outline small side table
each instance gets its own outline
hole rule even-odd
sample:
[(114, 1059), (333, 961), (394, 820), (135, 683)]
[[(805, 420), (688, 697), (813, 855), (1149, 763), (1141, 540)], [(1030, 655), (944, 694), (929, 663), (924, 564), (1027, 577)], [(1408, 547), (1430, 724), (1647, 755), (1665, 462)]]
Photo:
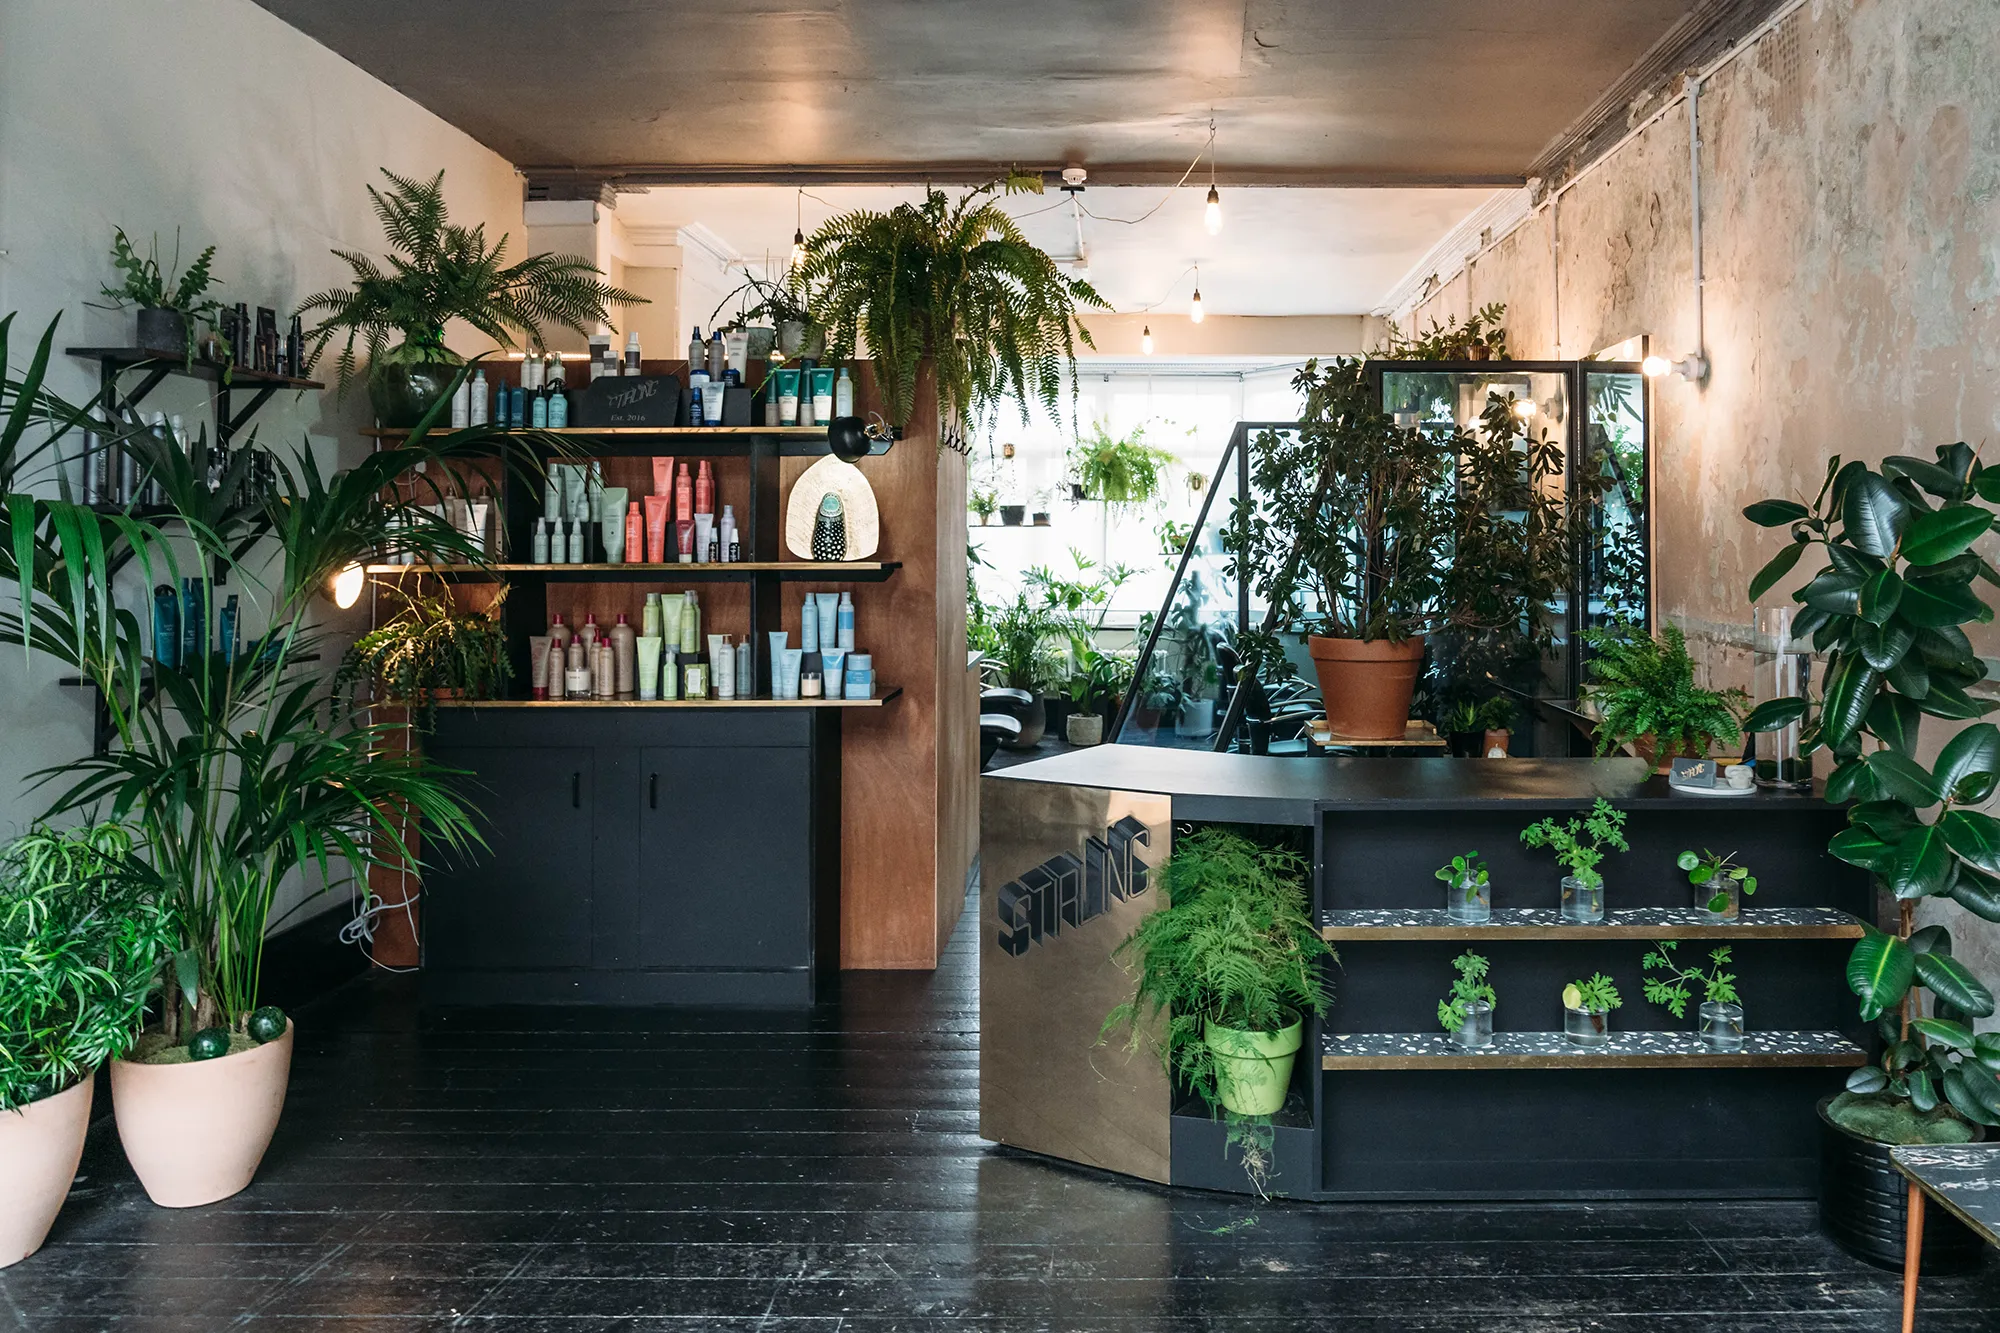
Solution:
[(1908, 1181), (1908, 1216), (1904, 1275), (1903, 1332), (1913, 1333), (1926, 1197), (1934, 1199), (1988, 1243), (2000, 1247), (2000, 1144), (1970, 1144), (1966, 1145), (1892, 1147), (1889, 1153), (1894, 1166)]

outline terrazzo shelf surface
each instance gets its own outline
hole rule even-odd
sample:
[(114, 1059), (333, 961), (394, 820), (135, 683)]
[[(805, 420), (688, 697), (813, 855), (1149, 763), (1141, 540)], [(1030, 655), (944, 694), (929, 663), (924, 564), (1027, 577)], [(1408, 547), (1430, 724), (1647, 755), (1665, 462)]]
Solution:
[(1322, 937), (1331, 940), (1390, 939), (1412, 940), (1474, 938), (1490, 940), (1578, 938), (1760, 938), (1859, 939), (1864, 929), (1855, 917), (1834, 909), (1812, 907), (1743, 909), (1736, 921), (1714, 921), (1699, 909), (1650, 907), (1608, 910), (1604, 922), (1588, 925), (1563, 922), (1556, 908), (1495, 908), (1488, 923), (1472, 924), (1452, 921), (1442, 908), (1324, 910), (1321, 915)]
[(1890, 1152), (1893, 1163), (1901, 1173), (1925, 1186), (1932, 1197), (1991, 1243), (2000, 1244), (2000, 1145), (1990, 1144), (1893, 1147)]
[(1691, 1030), (1614, 1030), (1605, 1045), (1590, 1047), (1573, 1044), (1562, 1032), (1496, 1032), (1489, 1047), (1471, 1051), (1460, 1049), (1446, 1033), (1327, 1033), (1322, 1040), (1322, 1067), (1328, 1069), (1617, 1068), (1795, 1066), (1854, 1067), (1866, 1062), (1865, 1051), (1836, 1031), (1751, 1031), (1739, 1052), (1719, 1052), (1705, 1046)]

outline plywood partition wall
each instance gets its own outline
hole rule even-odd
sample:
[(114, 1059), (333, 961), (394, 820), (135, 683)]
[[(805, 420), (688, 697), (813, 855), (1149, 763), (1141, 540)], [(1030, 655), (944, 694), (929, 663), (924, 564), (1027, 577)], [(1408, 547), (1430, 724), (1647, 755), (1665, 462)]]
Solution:
[[(843, 715), (841, 967), (875, 969), (932, 969), (961, 909), (975, 843), (965, 807), (977, 799), (977, 701), (965, 668), (965, 459), (938, 450), (935, 383), (924, 375), (906, 436), (887, 453), (859, 463), (879, 501), (882, 544), (874, 559), (902, 561), (902, 568), (884, 583), (855, 587), (858, 650), (872, 654), (877, 682), (904, 691), (890, 706)], [(804, 593), (837, 590), (837, 585), (787, 585), (784, 626), (796, 633)], [(863, 415), (882, 406), (871, 374), (863, 368), (857, 403)], [(786, 459), (781, 474), (788, 500), (791, 486), (813, 459)]]

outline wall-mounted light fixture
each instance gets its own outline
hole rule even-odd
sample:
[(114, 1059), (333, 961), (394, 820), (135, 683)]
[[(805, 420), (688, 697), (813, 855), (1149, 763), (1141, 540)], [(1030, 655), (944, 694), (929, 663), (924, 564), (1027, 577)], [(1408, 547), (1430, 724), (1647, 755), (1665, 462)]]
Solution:
[(1642, 371), (1648, 377), (1658, 379), (1670, 373), (1679, 375), (1688, 381), (1697, 382), (1707, 378), (1710, 363), (1701, 355), (1696, 352), (1676, 361), (1657, 354), (1646, 356), (1642, 362)]
[(330, 594), (335, 605), (342, 610), (351, 609), (358, 601), (365, 583), (365, 571), (360, 563), (350, 563), (334, 575), (330, 583)]

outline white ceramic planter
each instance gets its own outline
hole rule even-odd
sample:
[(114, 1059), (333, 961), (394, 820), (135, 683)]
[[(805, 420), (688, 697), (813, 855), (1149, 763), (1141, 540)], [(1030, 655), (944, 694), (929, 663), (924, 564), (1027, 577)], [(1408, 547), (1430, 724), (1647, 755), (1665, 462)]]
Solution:
[(240, 1192), (250, 1183), (275, 1131), (285, 1099), (295, 1027), (289, 1022), (282, 1037), (242, 1053), (205, 1061), (158, 1065), (113, 1061), (111, 1075), (116, 1123), (127, 1158), (153, 1202), (164, 1207), (193, 1207), (215, 1202)]
[(31, 1103), (15, 1112), (0, 1112), (0, 1269), (18, 1262), (39, 1250), (71, 1187), (83, 1150), (92, 1102), (94, 1078), (86, 1076), (66, 1091)]

